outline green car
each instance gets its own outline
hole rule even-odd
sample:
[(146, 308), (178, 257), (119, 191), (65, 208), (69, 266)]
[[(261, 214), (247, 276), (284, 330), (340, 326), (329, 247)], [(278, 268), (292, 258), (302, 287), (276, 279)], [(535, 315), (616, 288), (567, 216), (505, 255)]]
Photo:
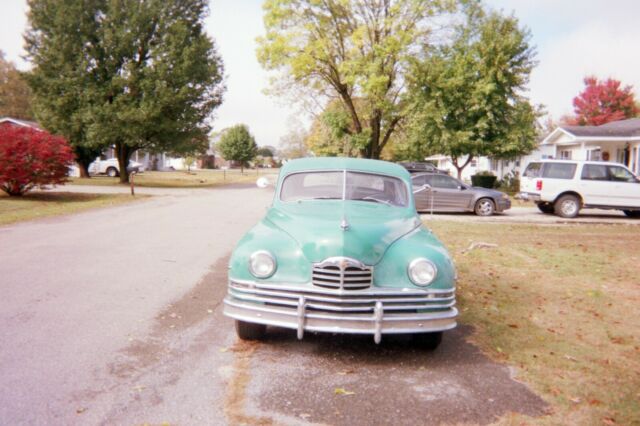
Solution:
[(422, 223), (416, 211), (410, 175), (402, 166), (382, 161), (346, 158), (308, 158), (288, 162), (282, 167), (275, 190), (274, 200), (265, 217), (240, 240), (230, 259), (228, 293), (224, 301), (224, 314), (235, 319), (237, 334), (241, 339), (254, 340), (264, 336), (267, 325), (295, 329), (300, 340), (306, 331), (338, 333), (370, 334), (378, 344), (384, 334), (412, 334), (419, 343), (429, 348), (437, 348), (442, 338), (442, 332), (456, 327), (455, 289), (456, 271), (450, 255), (442, 244)]

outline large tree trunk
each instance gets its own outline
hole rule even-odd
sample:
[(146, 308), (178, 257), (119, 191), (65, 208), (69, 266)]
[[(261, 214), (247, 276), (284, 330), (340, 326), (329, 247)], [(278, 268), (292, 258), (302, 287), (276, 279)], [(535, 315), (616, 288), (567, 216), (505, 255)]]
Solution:
[(129, 175), (128, 168), (129, 160), (131, 155), (135, 150), (121, 142), (117, 142), (115, 146), (120, 172), (119, 170), (120, 183), (129, 183)]
[(80, 162), (75, 163), (77, 164), (79, 170), (80, 178), (89, 178), (91, 177), (88, 170), (88, 164), (86, 164), (86, 165)]
[(90, 178), (88, 170), (90, 164), (100, 155), (101, 151), (98, 149), (88, 148), (77, 145), (76, 144), (73, 148), (76, 159), (77, 164), (79, 169), (81, 178)]

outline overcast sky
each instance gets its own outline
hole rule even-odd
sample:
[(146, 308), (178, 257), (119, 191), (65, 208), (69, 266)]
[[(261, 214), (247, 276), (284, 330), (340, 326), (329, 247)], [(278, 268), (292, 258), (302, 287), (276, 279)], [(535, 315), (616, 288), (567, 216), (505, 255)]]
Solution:
[[(636, 21), (640, 15), (640, 0), (487, 0), (488, 5), (508, 13), (513, 13), (532, 31), (532, 44), (536, 46), (538, 65), (532, 74), (529, 95), (534, 103), (545, 105), (548, 112), (556, 119), (572, 111), (571, 99), (583, 88), (582, 77), (592, 74), (600, 78), (613, 77), (633, 86), (636, 94), (640, 94), (640, 55), (638, 51), (640, 28)], [(217, 111), (213, 126), (218, 130), (237, 123), (247, 123), (259, 145), (277, 145), (293, 118), (301, 117), (295, 108), (287, 107), (283, 101), (268, 97), (262, 93), (267, 84), (267, 76), (255, 58), (255, 38), (263, 32), (261, 0), (219, 0), (211, 2), (211, 13), (207, 21), (207, 29), (214, 38), (225, 63), (227, 78), (227, 90), (223, 104)], [(26, 0), (3, 0), (0, 18), (0, 49), (23, 70), (29, 66), (20, 59), (22, 53), (22, 34), (26, 25)]]

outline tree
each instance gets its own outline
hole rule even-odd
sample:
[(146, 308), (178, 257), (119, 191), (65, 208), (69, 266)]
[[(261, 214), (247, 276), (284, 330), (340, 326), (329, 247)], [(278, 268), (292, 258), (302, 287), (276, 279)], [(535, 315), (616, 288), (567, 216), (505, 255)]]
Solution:
[(6, 116), (26, 120), (33, 120), (30, 103), (31, 93), (28, 85), (24, 79), (22, 73), (18, 71), (14, 63), (5, 59), (5, 53), (0, 50), (0, 116)]
[[(351, 123), (347, 132), (353, 136), (358, 155), (377, 159), (404, 117), (402, 99), (408, 61), (415, 54), (417, 47), (428, 44), (438, 14), (453, 9), (454, 0), (380, 0), (372, 1), (350, 0), (268, 0), (264, 3), (266, 35), (258, 40), (258, 58), (265, 69), (282, 72), (273, 84), (276, 93), (306, 90), (316, 99), (339, 99)], [(364, 106), (357, 109), (356, 99)]]
[(635, 101), (631, 86), (622, 87), (621, 82), (611, 78), (601, 81), (595, 77), (591, 76), (584, 78), (585, 89), (577, 96), (573, 100), (575, 117), (569, 122), (579, 125), (592, 125), (596, 126), (615, 121), (636, 117), (640, 112), (638, 106)]
[(307, 132), (298, 127), (292, 129), (286, 134), (280, 138), (280, 150), (282, 159), (293, 159), (307, 157), (309, 154), (305, 141), (307, 137)]
[(61, 184), (65, 182), (68, 174), (68, 168), (73, 162), (73, 153), (70, 147), (62, 137), (52, 135), (46, 132), (26, 127), (16, 126), (0, 126), (0, 189), (11, 196), (20, 196), (34, 188), (50, 184)]
[(222, 63), (213, 42), (203, 29), (203, 20), (207, 12), (207, 0), (75, 0), (67, 2), (53, 2), (46, 0), (29, 0), (31, 27), (25, 37), (29, 56), (34, 64), (32, 86), (41, 102), (42, 115), (55, 115), (51, 108), (60, 94), (77, 100), (70, 109), (77, 114), (74, 128), (79, 130), (78, 145), (84, 147), (114, 147), (119, 161), (121, 182), (128, 182), (127, 167), (131, 154), (138, 149), (188, 154), (206, 149), (209, 126), (204, 123), (211, 113), (222, 101)]
[(270, 148), (266, 147), (261, 147), (257, 149), (256, 154), (257, 155), (264, 157), (272, 157), (275, 155), (274, 154)]
[(432, 49), (428, 58), (413, 64), (409, 91), (413, 94), (409, 152), (415, 157), (423, 157), (430, 154), (442, 154), (450, 156), (460, 176), (464, 168), (477, 156), (491, 156), (499, 158), (511, 158), (528, 152), (536, 146), (536, 119), (539, 113), (522, 94), (534, 64), (534, 51), (529, 45), (529, 31), (519, 28), (516, 17), (505, 17), (495, 12), (486, 13), (473, 5), (466, 8), (466, 22), (458, 26), (452, 43)]
[(239, 162), (241, 167), (241, 172), (243, 172), (246, 163), (254, 159), (257, 151), (257, 146), (254, 138), (249, 132), (247, 126), (243, 124), (240, 124), (227, 129), (221, 137), (220, 142), (216, 145), (225, 159)]

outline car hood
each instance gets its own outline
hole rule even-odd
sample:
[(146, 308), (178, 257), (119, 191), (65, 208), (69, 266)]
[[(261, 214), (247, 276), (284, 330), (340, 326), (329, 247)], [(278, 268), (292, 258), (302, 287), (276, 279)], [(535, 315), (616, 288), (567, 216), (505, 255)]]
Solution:
[[(359, 201), (315, 200), (291, 203), (271, 208), (265, 219), (273, 224), (292, 237), (298, 244), (305, 257), (311, 262), (319, 262), (331, 256), (343, 256), (356, 259), (368, 265), (374, 265), (379, 262), (389, 246), (399, 238), (421, 225), (421, 221), (411, 209), (394, 207), (381, 204)], [(341, 225), (348, 225), (347, 229), (343, 230)]]

